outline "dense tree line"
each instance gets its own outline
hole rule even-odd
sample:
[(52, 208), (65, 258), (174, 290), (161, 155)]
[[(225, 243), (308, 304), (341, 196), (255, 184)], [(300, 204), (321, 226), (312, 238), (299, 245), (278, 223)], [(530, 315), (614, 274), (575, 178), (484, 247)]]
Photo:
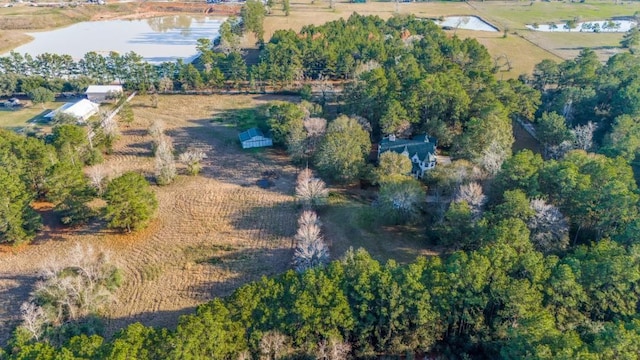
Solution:
[(290, 272), (243, 286), (226, 299), (217, 299), (199, 307), (195, 314), (182, 317), (175, 331), (155, 329), (136, 324), (124, 329), (108, 342), (96, 335), (73, 337), (60, 347), (16, 337), (5, 355), (9, 358), (67, 359), (124, 358), (149, 359), (223, 359), (261, 355), (263, 339), (276, 333), (282, 336), (279, 357), (305, 358), (316, 357), (322, 341), (347, 342), (352, 347), (352, 356), (399, 355), (410, 353), (436, 354), (451, 358), (584, 358), (603, 359), (611, 357), (632, 358), (637, 355), (640, 332), (637, 314), (640, 261), (637, 246), (625, 247), (609, 240), (586, 246), (579, 246), (562, 258), (543, 255), (531, 246), (527, 226), (521, 219), (502, 219), (492, 230), (494, 240), (472, 252), (456, 252), (446, 257), (421, 258), (407, 265), (400, 266), (393, 261), (381, 265), (362, 250), (348, 252), (343, 260), (302, 273)]
[(89, 148), (87, 136), (83, 129), (72, 125), (63, 125), (55, 128), (48, 144), (39, 139), (22, 136), (6, 130), (0, 130), (0, 195), (4, 207), (0, 213), (0, 242), (18, 243), (32, 239), (41, 224), (40, 216), (32, 209), (31, 205), (34, 200), (45, 200), (54, 203), (62, 221), (69, 224), (84, 222), (92, 213), (84, 204), (91, 197), (91, 188), (81, 169), (84, 164), (92, 161), (94, 154)]
[(621, 156), (632, 162), (635, 158), (639, 144), (637, 119), (640, 112), (640, 95), (637, 90), (640, 85), (638, 74), (640, 67), (640, 60), (631, 53), (621, 53), (612, 57), (603, 65), (592, 50), (584, 49), (576, 59), (563, 62), (559, 64), (546, 60), (536, 66), (532, 77), (527, 80), (533, 87), (543, 92), (543, 103), (537, 114), (537, 122), (540, 139), (548, 151), (548, 157), (559, 157), (568, 150), (578, 148), (600, 152), (612, 157)]

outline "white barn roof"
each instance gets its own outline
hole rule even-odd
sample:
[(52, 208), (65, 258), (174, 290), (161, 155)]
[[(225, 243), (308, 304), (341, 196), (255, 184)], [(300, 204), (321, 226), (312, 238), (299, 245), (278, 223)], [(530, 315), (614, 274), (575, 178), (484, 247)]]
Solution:
[(53, 118), (58, 112), (62, 112), (73, 116), (81, 120), (85, 120), (93, 115), (98, 112), (99, 105), (90, 101), (86, 99), (83, 99), (75, 103), (66, 103), (57, 109), (45, 115), (45, 118)]
[(85, 93), (87, 94), (91, 93), (92, 94), (106, 94), (110, 92), (123, 92), (123, 89), (121, 85), (90, 85), (87, 89)]

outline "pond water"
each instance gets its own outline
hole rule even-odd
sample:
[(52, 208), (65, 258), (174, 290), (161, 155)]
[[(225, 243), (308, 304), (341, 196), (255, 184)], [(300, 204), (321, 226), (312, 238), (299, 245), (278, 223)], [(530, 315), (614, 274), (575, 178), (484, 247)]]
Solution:
[(442, 27), (447, 27), (457, 29), (472, 30), (483, 31), (496, 32), (499, 30), (489, 23), (475, 16), (451, 16), (447, 17), (442, 21), (437, 20), (433, 22)]
[(122, 54), (133, 51), (140, 55), (147, 61), (155, 64), (167, 61), (174, 61), (179, 58), (189, 62), (197, 56), (196, 44), (198, 39), (203, 38), (213, 39), (218, 36), (220, 26), (225, 18), (201, 17), (196, 17), (184, 15), (177, 15), (138, 20), (115, 20), (77, 23), (68, 27), (45, 32), (29, 33), (34, 40), (13, 50), (20, 53), (28, 53), (33, 56), (44, 53), (69, 54), (76, 60), (83, 57), (85, 53), (92, 51), (105, 55), (112, 51)]
[(566, 22), (562, 22), (547, 24), (531, 25), (526, 25), (527, 28), (535, 31), (548, 32), (622, 32), (626, 32), (633, 27), (637, 26), (636, 21), (626, 20), (603, 20), (601, 21), (577, 22), (573, 28), (569, 28)]

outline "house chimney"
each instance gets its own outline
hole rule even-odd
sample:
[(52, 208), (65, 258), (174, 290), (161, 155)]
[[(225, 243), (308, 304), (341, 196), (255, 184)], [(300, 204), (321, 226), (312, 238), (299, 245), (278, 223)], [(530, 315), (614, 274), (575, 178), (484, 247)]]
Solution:
[(396, 137), (395, 134), (390, 134), (388, 137), (389, 141), (393, 142), (396, 141)]

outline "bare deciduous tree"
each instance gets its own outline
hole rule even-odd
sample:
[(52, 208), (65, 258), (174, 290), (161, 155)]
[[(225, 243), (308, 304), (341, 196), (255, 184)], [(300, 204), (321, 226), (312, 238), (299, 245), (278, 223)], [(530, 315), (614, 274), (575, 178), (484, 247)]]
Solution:
[(41, 307), (37, 305), (32, 302), (25, 302), (20, 307), (22, 322), (21, 326), (29, 332), (36, 341), (38, 341), (42, 335), (45, 326), (48, 320), (44, 311)]
[(545, 148), (545, 154), (547, 158), (551, 159), (555, 159), (555, 160), (563, 158), (566, 153), (574, 149), (575, 144), (571, 140), (566, 140), (561, 143), (557, 145), (553, 146), (549, 146)]
[(489, 174), (493, 176), (497, 174), (508, 155), (507, 151), (503, 148), (495, 141), (493, 141), (488, 148), (484, 150), (480, 163), (484, 170)]
[(156, 180), (159, 185), (168, 185), (174, 180), (177, 175), (176, 166), (173, 153), (173, 147), (169, 138), (162, 136), (159, 141), (155, 156), (156, 168)]
[(315, 153), (316, 150), (325, 132), (326, 132), (327, 120), (323, 118), (315, 117), (311, 117), (313, 118), (308, 118), (303, 121), (303, 124), (307, 134), (306, 144), (307, 146), (307, 152), (311, 154)]
[(374, 60), (369, 60), (368, 62), (357, 65), (355, 70), (354, 73), (354, 77), (357, 79), (362, 74), (376, 69), (381, 67), (380, 63)]
[(148, 130), (149, 135), (153, 138), (154, 142), (158, 139), (160, 139), (164, 133), (164, 124), (162, 121), (158, 120), (154, 120), (150, 126)]
[(97, 191), (98, 195), (102, 195), (104, 191), (106, 183), (108, 180), (109, 171), (107, 169), (104, 165), (96, 165), (87, 169), (87, 176), (89, 180), (91, 186)]
[(207, 158), (206, 154), (200, 150), (188, 150), (179, 155), (179, 161), (185, 165), (189, 174), (194, 176), (198, 174), (202, 168), (201, 163), (203, 159)]
[(30, 301), (22, 305), (23, 319), (25, 328), (35, 336), (39, 336), (37, 330), (47, 324), (58, 325), (68, 321), (73, 321), (98, 311), (113, 300), (112, 292), (119, 286), (120, 281), (119, 270), (110, 262), (108, 254), (96, 251), (91, 247), (82, 247), (78, 245), (64, 260), (50, 263), (42, 272), (43, 280), (37, 283)]
[(369, 120), (361, 116), (353, 114), (349, 117), (357, 121), (358, 124), (366, 131), (370, 133), (372, 132), (372, 128), (371, 124)]
[(294, 265), (296, 270), (301, 272), (314, 267), (323, 265), (327, 263), (329, 258), (329, 253), (328, 248), (322, 237), (320, 229), (320, 222), (316, 214), (310, 211), (304, 211), (298, 221), (300, 225), (295, 237), (296, 243), (296, 247), (294, 253)]
[(174, 84), (173, 85), (173, 80), (167, 77), (164, 77), (159, 80), (158, 86), (158, 90), (162, 92), (165, 92), (173, 90)]
[(569, 226), (567, 221), (563, 214), (554, 206), (541, 199), (534, 199), (530, 201), (530, 206), (536, 213), (530, 218), (527, 224), (531, 232), (531, 240), (536, 249), (545, 253), (564, 250), (568, 246), (569, 240)]
[(474, 220), (478, 220), (482, 214), (483, 208), (487, 200), (487, 199), (483, 192), (481, 185), (476, 182), (465, 184), (459, 186), (454, 198), (454, 202), (461, 202), (465, 201), (469, 206), (472, 212), (473, 218)]
[(307, 132), (308, 136), (313, 137), (317, 137), (321, 136), (325, 133), (327, 124), (327, 120), (323, 118), (315, 117), (304, 119), (303, 124)]
[(317, 206), (326, 203), (328, 196), (328, 190), (324, 181), (315, 177), (310, 169), (304, 169), (298, 176), (296, 190), (296, 196), (301, 203), (306, 206)]
[(351, 350), (351, 346), (349, 343), (343, 342), (335, 338), (331, 338), (328, 340), (323, 340), (319, 342), (316, 351), (315, 355), (317, 360), (346, 360), (348, 357)]
[(315, 225), (315, 226), (319, 227), (323, 226), (317, 214), (313, 211), (305, 210), (301, 215), (298, 220), (298, 223), (299, 227)]
[(593, 134), (597, 128), (596, 124), (592, 122), (588, 122), (587, 124), (575, 127), (571, 132), (573, 133), (574, 137), (575, 149), (581, 149), (587, 151), (593, 147)]
[(244, 350), (239, 353), (237, 357), (237, 360), (252, 360), (252, 358), (251, 354), (248, 350)]
[(153, 108), (157, 108), (158, 107), (159, 97), (157, 93), (152, 93), (150, 97), (150, 101)]
[(261, 359), (268, 360), (275, 360), (279, 358), (287, 353), (287, 346), (288, 338), (284, 335), (277, 331), (270, 331), (265, 333), (260, 341), (260, 346)]

